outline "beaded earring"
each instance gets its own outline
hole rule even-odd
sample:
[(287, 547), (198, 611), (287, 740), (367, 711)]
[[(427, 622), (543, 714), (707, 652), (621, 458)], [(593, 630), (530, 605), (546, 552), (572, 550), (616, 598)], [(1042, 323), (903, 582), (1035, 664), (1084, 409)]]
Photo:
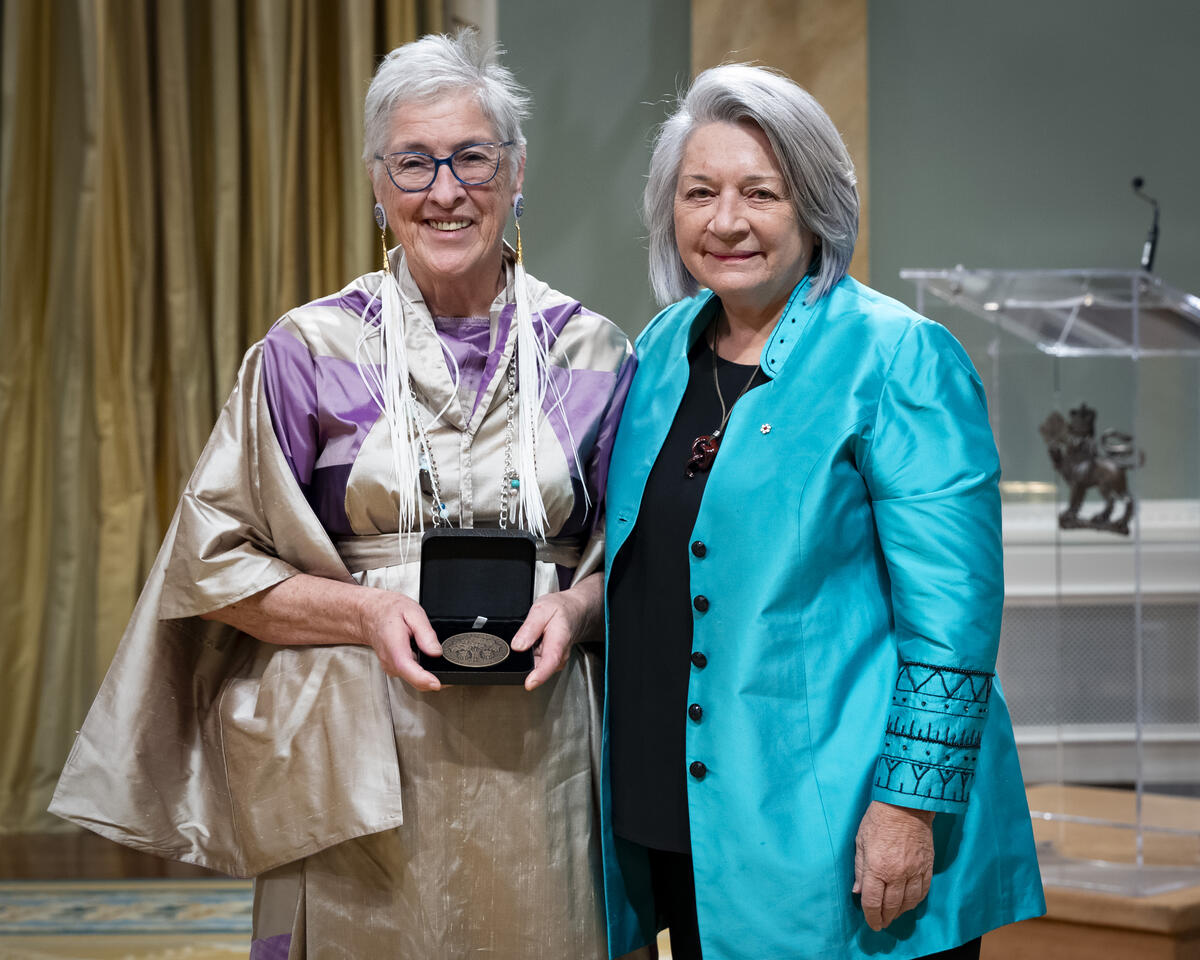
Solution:
[(521, 239), (520, 220), (524, 211), (524, 205), (523, 194), (518, 193), (513, 200), (514, 224), (516, 231), (516, 262), (523, 265), (523, 251)]
[(387, 218), (386, 213), (381, 203), (377, 202), (374, 206), (374, 218), (380, 230), (380, 234), (382, 253), (382, 269), (386, 272), (390, 271), (390, 265), (386, 241)]

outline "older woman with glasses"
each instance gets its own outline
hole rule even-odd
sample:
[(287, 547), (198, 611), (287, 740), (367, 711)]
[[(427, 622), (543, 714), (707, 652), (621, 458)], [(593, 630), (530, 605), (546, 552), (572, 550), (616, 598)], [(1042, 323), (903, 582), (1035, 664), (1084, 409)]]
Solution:
[[(424, 38), (393, 51), (380, 66), (366, 96), (364, 161), (375, 193), (377, 225), (397, 240), (378, 270), (287, 314), (248, 353), (237, 385), (195, 470), (124, 641), (63, 774), (54, 811), (126, 844), (240, 875), (256, 875), (252, 958), (399, 957), (606, 958), (598, 841), (599, 668), (596, 653), (578, 645), (600, 631), (603, 530), (599, 521), (611, 442), (634, 365), (629, 342), (615, 325), (531, 277), (502, 236), (510, 211), (521, 216), (527, 97), (490, 51), (468, 33)], [(468, 615), (466, 624), (441, 632), (419, 600), (437, 596), (439, 616)]]
[(609, 576), (607, 887), (613, 952), (647, 941), (658, 927), (669, 926), (674, 960), (845, 960), (977, 957), (983, 931), (1043, 912), (1042, 894), (1012, 729), (994, 671), (1003, 595), (997, 460), (979, 380), (967, 356), (946, 330), (847, 277), (859, 217), (853, 167), (836, 129), (814, 99), (785, 77), (761, 68), (730, 64), (701, 73), (658, 136), (646, 190), (652, 281), (666, 307), (637, 341), (639, 361), (612, 456), (607, 512)]

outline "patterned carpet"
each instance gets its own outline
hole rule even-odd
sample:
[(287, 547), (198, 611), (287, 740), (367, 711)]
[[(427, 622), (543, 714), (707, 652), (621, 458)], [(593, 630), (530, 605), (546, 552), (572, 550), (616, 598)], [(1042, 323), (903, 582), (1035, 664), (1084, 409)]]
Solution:
[(136, 881), (44, 882), (0, 882), (0, 960), (118, 960), (228, 960), (247, 957), (251, 924), (251, 885), (245, 881), (205, 880), (144, 880)]
[[(219, 880), (142, 880), (138, 881), (40, 882), (0, 882), (0, 960), (244, 960), (248, 956), (252, 906), (251, 885), (248, 881)], [(665, 932), (659, 939), (661, 960), (671, 960)]]

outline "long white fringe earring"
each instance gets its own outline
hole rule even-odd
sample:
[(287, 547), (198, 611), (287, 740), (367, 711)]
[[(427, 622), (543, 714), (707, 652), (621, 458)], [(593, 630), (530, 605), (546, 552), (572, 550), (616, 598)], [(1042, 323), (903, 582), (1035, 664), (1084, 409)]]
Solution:
[[(371, 327), (366, 319), (370, 304), (364, 309), (362, 328), (356, 350), (359, 371), (370, 394), (382, 412), (388, 427), (398, 494), (399, 525), (398, 530), (402, 555), (407, 554), (405, 534), (416, 529), (425, 530), (421, 507), (418, 455), (420, 435), (419, 412), (412, 393), (406, 349), (406, 316), (403, 306), (403, 296), (389, 259), (386, 244), (386, 213), (381, 204), (375, 203), (374, 216), (381, 233), (383, 274), (377, 295), (380, 301), (378, 324), (379, 348), (377, 363), (372, 363), (364, 354)], [(433, 509), (441, 511), (441, 504), (435, 504)]]
[(516, 458), (518, 478), (518, 524), (536, 536), (545, 539), (547, 519), (536, 471), (536, 449), (540, 422), (549, 376), (549, 352), (543, 323), (543, 335), (539, 337), (535, 330), (523, 257), (520, 219), (524, 211), (523, 194), (517, 194), (512, 205), (517, 236), (514, 276), (515, 317), (517, 329), (516, 352), (512, 362), (517, 363), (518, 400), (517, 405), (518, 432)]
[(566, 368), (568, 379), (566, 388), (561, 390), (550, 374), (550, 333), (539, 313), (540, 331), (535, 328), (524, 262), (520, 220), (524, 210), (523, 194), (517, 194), (512, 205), (516, 232), (516, 255), (514, 267), (514, 291), (517, 344), (518, 401), (517, 405), (518, 437), (516, 456), (518, 479), (518, 524), (539, 538), (545, 539), (548, 521), (537, 477), (536, 448), (540, 422), (547, 393), (551, 393), (567, 435), (576, 469), (582, 482), (585, 509), (590, 509), (591, 501), (586, 488), (586, 480), (566, 411), (564, 397), (570, 386), (570, 367)]

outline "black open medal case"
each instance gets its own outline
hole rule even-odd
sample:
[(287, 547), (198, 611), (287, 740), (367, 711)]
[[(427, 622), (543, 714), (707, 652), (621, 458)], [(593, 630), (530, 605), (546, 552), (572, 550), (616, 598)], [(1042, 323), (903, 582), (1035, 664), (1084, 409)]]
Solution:
[(514, 652), (507, 646), (525, 619), (533, 601), (537, 541), (528, 533), (513, 530), (439, 528), (427, 531), (422, 538), (419, 600), (443, 645), (443, 657), (431, 657), (417, 650), (419, 664), (447, 684), (521, 684), (533, 667), (532, 651)]

